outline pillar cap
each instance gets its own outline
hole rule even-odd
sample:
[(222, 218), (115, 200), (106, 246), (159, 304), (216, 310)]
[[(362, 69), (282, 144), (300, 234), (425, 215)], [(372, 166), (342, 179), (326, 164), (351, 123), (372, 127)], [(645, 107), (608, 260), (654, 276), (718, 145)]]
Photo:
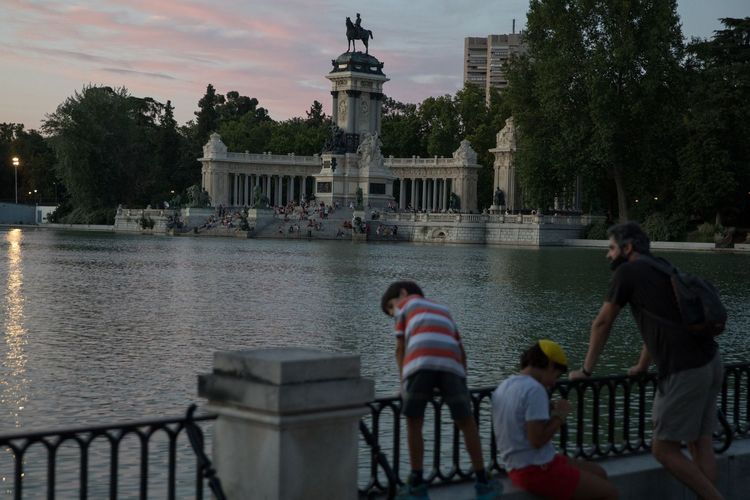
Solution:
[(279, 348), (277, 349), (256, 349), (236, 351), (220, 351), (214, 353), (214, 373), (256, 380), (276, 385), (281, 385), (305, 382), (358, 378), (360, 374), (360, 356), (338, 353), (332, 353), (303, 348)]

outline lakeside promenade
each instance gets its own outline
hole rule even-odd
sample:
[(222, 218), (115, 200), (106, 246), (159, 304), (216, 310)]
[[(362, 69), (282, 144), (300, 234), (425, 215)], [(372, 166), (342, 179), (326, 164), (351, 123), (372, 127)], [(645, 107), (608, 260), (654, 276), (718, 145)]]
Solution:
[[(198, 376), (198, 395), (209, 400), (204, 409), (212, 414), (193, 418), (190, 411), (185, 419), (167, 420), (0, 436), (0, 446), (10, 447), (16, 458), (12, 492), (16, 498), (23, 498), (22, 490), (36, 497), (42, 487), (54, 498), (56, 485), (71, 487), (66, 481), (80, 481), (81, 497), (86, 497), (88, 474), (56, 475), (58, 464), (57, 452), (65, 442), (80, 446), (80, 468), (89, 471), (86, 459), (93, 444), (111, 442), (110, 493), (118, 491), (118, 476), (122, 483), (131, 483), (119, 468), (115, 459), (123, 453), (128, 433), (140, 436), (140, 466), (128, 470), (139, 477), (138, 497), (149, 498), (167, 482), (168, 498), (176, 498), (175, 453), (170, 451), (169, 475), (151, 476), (159, 466), (150, 463), (149, 443), (166, 428), (175, 439), (187, 432), (194, 450), (200, 455), (211, 450), (211, 464), (205, 456), (197, 461), (196, 497), (204, 496), (207, 479), (213, 478), (218, 498), (321, 499), (386, 498), (403, 478), (403, 439), (398, 398), (373, 399), (373, 381), (361, 377), (359, 356), (293, 348), (215, 352), (213, 372)], [(578, 411), (563, 433), (558, 448), (570, 455), (597, 459), (610, 475), (624, 500), (659, 497), (664, 499), (691, 498), (690, 494), (648, 454), (649, 432), (646, 420), (650, 399), (642, 397), (653, 389), (654, 377), (628, 381), (625, 377), (592, 378), (582, 383), (562, 381), (553, 390), (569, 397)], [(718, 487), (727, 499), (743, 499), (750, 488), (750, 444), (747, 412), (750, 381), (750, 363), (727, 365), (720, 405), (728, 419), (714, 444), (720, 451)], [(431, 465), (427, 475), (432, 499), (472, 498), (471, 472), (453, 431), (442, 437), (436, 432), (427, 435), (427, 462)], [(490, 468), (505, 485), (504, 499), (535, 498), (514, 488), (500, 470), (485, 415), (479, 409), (493, 388), (471, 391)], [(47, 485), (28, 485), (23, 463), (31, 446), (47, 448)], [(385, 421), (387, 412), (394, 412), (396, 426), (390, 433), (376, 422)], [(207, 443), (198, 427), (215, 420)], [(435, 419), (447, 411), (440, 400), (434, 400)], [(363, 442), (364, 429), (375, 438), (371, 447)], [(362, 481), (365, 470), (373, 475), (365, 485)], [(597, 407), (609, 416), (599, 422)]]

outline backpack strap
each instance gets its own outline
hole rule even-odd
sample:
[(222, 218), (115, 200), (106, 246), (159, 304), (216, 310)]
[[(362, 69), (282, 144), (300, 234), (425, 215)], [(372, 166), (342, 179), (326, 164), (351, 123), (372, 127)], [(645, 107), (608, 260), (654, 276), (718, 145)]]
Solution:
[[(678, 272), (677, 268), (668, 261), (666, 259), (654, 257), (649, 255), (639, 255), (638, 260), (642, 259), (653, 268), (665, 274), (669, 277), (672, 290), (675, 300), (676, 298), (676, 292), (674, 289), (674, 278)], [(684, 323), (674, 321), (663, 317), (643, 307), (641, 309), (646, 315), (664, 325), (674, 328), (684, 329), (685, 327)]]

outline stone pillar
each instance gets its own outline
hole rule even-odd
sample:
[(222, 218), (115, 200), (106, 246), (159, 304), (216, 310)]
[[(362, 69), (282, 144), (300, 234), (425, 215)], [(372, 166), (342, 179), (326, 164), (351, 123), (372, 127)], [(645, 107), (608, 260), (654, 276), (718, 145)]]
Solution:
[(294, 178), (293, 176), (287, 176), (287, 204), (291, 203), (294, 198), (293, 188)]
[(358, 421), (367, 411), (365, 404), (374, 398), (374, 381), (361, 378), (359, 356), (329, 353), (299, 348), (215, 352), (213, 373), (199, 376), (199, 396), (209, 399), (207, 410), (218, 414), (214, 429), (213, 448), (214, 465), (227, 498), (290, 499), (357, 499)]
[(336, 125), (338, 125), (338, 100), (339, 92), (337, 91), (331, 91), (332, 99), (332, 123)]
[(400, 187), (399, 200), (399, 209), (403, 210), (404, 209), (406, 208), (406, 193), (405, 178), (401, 178), (399, 182)]
[(368, 412), (365, 404), (374, 398), (374, 382), (360, 377), (359, 356), (328, 353), (306, 349), (290, 348), (223, 352), (215, 352), (213, 373), (198, 376), (198, 395), (208, 399), (207, 410), (219, 414), (214, 428), (213, 449), (214, 466), (227, 498), (299, 499), (357, 499), (357, 449), (359, 433), (359, 419)]
[(375, 105), (371, 107), (371, 112), (374, 117), (374, 121), (375, 125), (374, 130), (379, 134), (381, 133), (382, 113), (382, 105), (383, 93), (372, 93), (373, 97), (375, 100)]
[(422, 196), (421, 201), (422, 211), (426, 213), (427, 207), (427, 181), (426, 177), (421, 179), (422, 189)]
[(281, 206), (282, 202), (282, 178), (280, 175), (276, 176), (276, 206)]
[(448, 210), (448, 198), (450, 195), (450, 193), (448, 193), (448, 179), (443, 179), (443, 211)]
[(347, 100), (347, 122), (346, 133), (356, 133), (356, 100), (360, 92), (352, 90), (346, 90)]
[(414, 178), (410, 178), (411, 188), (411, 202), (410, 202), (412, 209), (417, 209), (416, 200), (416, 183)]
[(266, 183), (265, 190), (265, 195), (268, 199), (268, 203), (272, 205), (271, 192), (271, 176), (266, 174), (265, 179), (265, 185)]
[(432, 208), (432, 212), (436, 212), (438, 209), (438, 200), (439, 196), (438, 185), (438, 179), (431, 179), (431, 196)]
[(245, 205), (249, 205), (249, 192), (250, 194), (249, 187), (249, 174), (245, 174), (244, 183), (244, 203)]

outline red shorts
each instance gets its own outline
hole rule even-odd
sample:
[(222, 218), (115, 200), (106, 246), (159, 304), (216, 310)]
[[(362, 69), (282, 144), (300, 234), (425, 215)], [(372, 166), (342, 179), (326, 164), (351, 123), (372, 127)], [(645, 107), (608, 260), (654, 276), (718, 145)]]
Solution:
[(509, 471), (508, 475), (515, 486), (536, 495), (554, 499), (571, 499), (580, 481), (580, 469), (570, 464), (567, 457), (557, 453), (552, 461), (543, 465), (534, 465)]

